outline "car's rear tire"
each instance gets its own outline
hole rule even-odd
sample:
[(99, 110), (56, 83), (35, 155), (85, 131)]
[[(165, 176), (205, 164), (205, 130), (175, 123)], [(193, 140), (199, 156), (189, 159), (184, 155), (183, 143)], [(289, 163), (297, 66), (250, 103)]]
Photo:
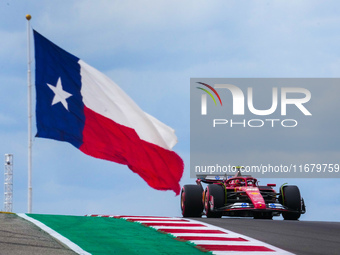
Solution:
[(193, 184), (194, 185), (184, 185), (181, 191), (181, 208), (183, 217), (201, 217), (203, 210), (203, 198), (202, 200), (203, 189), (201, 186)]
[(281, 200), (284, 206), (288, 207), (288, 209), (298, 212), (283, 212), (282, 215), (285, 220), (297, 220), (300, 218), (302, 205), (300, 192), (298, 187), (294, 185), (287, 185), (282, 188)]
[(214, 184), (209, 184), (206, 189), (205, 192), (204, 201), (204, 205), (206, 216), (209, 218), (219, 218), (222, 216), (222, 212), (215, 212), (211, 211), (211, 202), (213, 202), (213, 207), (215, 208), (219, 208), (223, 206), (224, 205), (225, 197), (225, 193), (224, 189), (225, 188), (220, 185)]

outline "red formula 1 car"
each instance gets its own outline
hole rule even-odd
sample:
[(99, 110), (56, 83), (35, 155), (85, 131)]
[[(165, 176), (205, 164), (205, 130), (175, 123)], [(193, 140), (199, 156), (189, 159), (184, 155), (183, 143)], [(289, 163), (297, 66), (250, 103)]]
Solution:
[[(250, 176), (242, 176), (239, 169), (237, 174), (231, 178), (208, 177), (208, 176), (196, 178), (196, 184), (190, 185), (184, 185), (181, 192), (181, 208), (183, 217), (200, 217), (205, 214), (209, 218), (217, 218), (223, 215), (227, 216), (248, 217), (267, 219), (272, 219), (272, 217), (282, 215), (285, 220), (296, 220), (306, 211), (304, 201), (301, 197), (300, 192), (298, 187), (293, 185), (282, 185), (277, 193), (274, 189), (275, 184), (267, 184), (267, 186), (259, 186), (257, 179)], [(208, 184), (206, 188), (203, 188), (202, 183)]]

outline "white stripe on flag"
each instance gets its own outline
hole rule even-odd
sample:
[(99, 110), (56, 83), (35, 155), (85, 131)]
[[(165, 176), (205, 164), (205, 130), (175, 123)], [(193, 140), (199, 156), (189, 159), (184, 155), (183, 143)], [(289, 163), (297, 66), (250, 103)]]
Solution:
[(101, 115), (106, 117), (121, 125), (134, 129), (142, 140), (152, 143), (169, 150), (177, 143), (177, 138), (173, 129), (143, 111), (118, 85), (105, 75), (93, 67), (81, 60), (78, 61), (81, 68), (81, 74), (82, 84), (81, 93), (83, 97), (83, 101), (86, 107)]

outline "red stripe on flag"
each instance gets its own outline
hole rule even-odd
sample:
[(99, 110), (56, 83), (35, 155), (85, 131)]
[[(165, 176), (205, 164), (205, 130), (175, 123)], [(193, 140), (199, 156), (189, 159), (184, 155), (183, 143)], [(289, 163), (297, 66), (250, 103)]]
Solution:
[(180, 187), (179, 182), (182, 176), (184, 168), (184, 164), (181, 158), (173, 151), (168, 150), (156, 145), (140, 139), (134, 129), (121, 125), (108, 118), (98, 114), (85, 106), (84, 108), (85, 120), (85, 125), (83, 131), (83, 143), (79, 149), (86, 154), (98, 158), (107, 160), (126, 165), (134, 172), (144, 179), (152, 188), (159, 190), (173, 190), (178, 196), (180, 192)]
[(209, 229), (205, 230), (191, 229), (163, 229), (161, 228), (157, 230), (160, 231), (168, 233), (195, 233), (212, 234), (226, 234), (226, 233), (219, 230), (215, 230)]
[(181, 223), (173, 223), (167, 222), (168, 223), (157, 222), (153, 223), (155, 222), (151, 223), (142, 223), (143, 225), (152, 226), (165, 226), (182, 227), (206, 227), (205, 225), (193, 223), (189, 223), (185, 224)]
[(250, 251), (269, 252), (274, 252), (274, 250), (268, 248), (263, 246), (256, 246), (238, 245), (197, 245), (197, 247), (200, 247), (210, 251)]
[(238, 237), (222, 237), (204, 236), (180, 236), (176, 237), (185, 240), (199, 240), (216, 241), (248, 241), (248, 240)]

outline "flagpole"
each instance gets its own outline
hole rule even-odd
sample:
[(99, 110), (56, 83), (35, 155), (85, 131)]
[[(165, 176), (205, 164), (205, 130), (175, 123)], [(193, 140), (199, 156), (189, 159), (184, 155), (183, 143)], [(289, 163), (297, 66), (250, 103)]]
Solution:
[(32, 159), (32, 120), (31, 99), (31, 68), (31, 64), (30, 33), (30, 23), (31, 15), (27, 14), (26, 16), (27, 22), (27, 43), (28, 41), (27, 48), (27, 65), (28, 69), (27, 73), (28, 95), (28, 213), (32, 213)]

